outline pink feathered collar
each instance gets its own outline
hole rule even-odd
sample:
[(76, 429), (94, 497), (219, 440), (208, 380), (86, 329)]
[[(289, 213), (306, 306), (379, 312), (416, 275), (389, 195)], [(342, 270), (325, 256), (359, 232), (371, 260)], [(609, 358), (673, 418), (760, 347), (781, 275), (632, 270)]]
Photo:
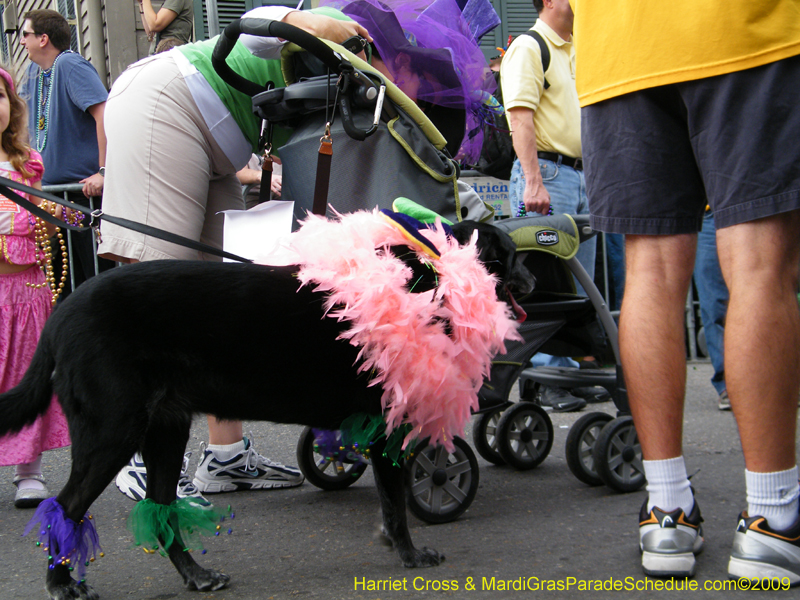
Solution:
[[(382, 385), (382, 399), (387, 437), (395, 428), (408, 423), (413, 428), (403, 442), (429, 437), (432, 445), (443, 444), (449, 452), (453, 450), (452, 437), (462, 434), (473, 410), (478, 410), (478, 393), (484, 378), (489, 375), (492, 357), (505, 351), (504, 340), (520, 339), (509, 307), (495, 296), (496, 280), (479, 261), (475, 237), (463, 247), (447, 236), (438, 222), (436, 228), (419, 230), (439, 252), (438, 256), (408, 236), (381, 213), (361, 211), (330, 220), (311, 215), (289, 241), (290, 248), (298, 257), (300, 285), (315, 285), (315, 290), (326, 293), (325, 315), (352, 324), (339, 337), (360, 348), (358, 372), (374, 372), (370, 385)], [(404, 244), (416, 251), (417, 259), (436, 271), (438, 288), (417, 294), (407, 290), (412, 271), (387, 248)]]

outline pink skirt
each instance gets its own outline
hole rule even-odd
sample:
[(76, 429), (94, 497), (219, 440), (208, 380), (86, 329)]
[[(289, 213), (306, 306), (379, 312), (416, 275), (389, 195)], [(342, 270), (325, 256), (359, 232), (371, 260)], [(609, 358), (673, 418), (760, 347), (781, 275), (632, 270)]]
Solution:
[[(48, 289), (28, 287), (26, 283), (39, 284), (44, 282), (44, 274), (36, 265), (20, 273), (0, 275), (0, 393), (7, 391), (17, 385), (22, 378), (32, 358), (46, 320), (51, 312), (51, 296)], [(33, 462), (42, 451), (68, 446), (70, 442), (66, 418), (54, 396), (49, 409), (33, 423), (17, 433), (0, 437), (0, 467)]]

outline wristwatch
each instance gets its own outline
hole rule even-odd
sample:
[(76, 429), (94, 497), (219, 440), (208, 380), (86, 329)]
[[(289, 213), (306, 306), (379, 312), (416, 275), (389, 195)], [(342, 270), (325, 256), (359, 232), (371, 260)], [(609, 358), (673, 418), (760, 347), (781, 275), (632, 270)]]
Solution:
[(101, 166), (98, 171), (101, 176), (105, 177), (105, 172), (106, 170), (104, 166)]

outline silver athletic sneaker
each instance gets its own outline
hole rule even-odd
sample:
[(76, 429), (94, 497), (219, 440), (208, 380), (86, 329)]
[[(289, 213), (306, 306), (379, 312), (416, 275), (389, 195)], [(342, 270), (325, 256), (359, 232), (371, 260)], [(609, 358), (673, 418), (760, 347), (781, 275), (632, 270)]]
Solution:
[(795, 521), (793, 525), (786, 530), (776, 531), (770, 528), (766, 519), (760, 516), (748, 517), (745, 511), (739, 517), (728, 568), (729, 577), (736, 579), (781, 579), (788, 578), (791, 586), (800, 584), (800, 515)]
[(287, 488), (301, 485), (305, 478), (299, 469), (274, 462), (256, 452), (249, 440), (245, 437), (245, 450), (226, 462), (218, 460), (212, 451), (207, 449), (204, 444), (201, 446), (202, 458), (192, 481), (201, 493), (214, 493), (264, 489)]
[(701, 551), (704, 543), (699, 506), (696, 501), (690, 515), (686, 516), (684, 511), (680, 509), (667, 513), (655, 507), (651, 511), (647, 511), (648, 498), (645, 501), (640, 512), (639, 532), (643, 571), (647, 575), (657, 577), (690, 577), (694, 575), (696, 566), (695, 555)]

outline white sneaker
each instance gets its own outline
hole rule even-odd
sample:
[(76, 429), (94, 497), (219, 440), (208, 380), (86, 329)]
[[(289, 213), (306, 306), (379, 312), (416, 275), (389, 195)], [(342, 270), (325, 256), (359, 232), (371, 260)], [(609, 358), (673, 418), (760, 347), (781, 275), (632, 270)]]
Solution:
[(216, 493), (237, 491), (296, 487), (303, 483), (304, 477), (299, 469), (274, 462), (256, 452), (249, 440), (244, 437), (245, 449), (229, 460), (221, 461), (214, 455), (213, 451), (206, 448), (205, 444), (201, 444), (202, 459), (197, 469), (193, 482), (201, 493)]
[[(138, 501), (146, 498), (147, 480), (147, 472), (141, 454), (137, 451), (126, 466), (118, 474), (115, 480), (115, 484), (121, 492), (133, 500)], [(186, 474), (192, 452), (191, 451), (184, 454), (182, 469), (176, 492), (178, 498), (194, 497), (203, 502), (200, 503), (208, 503), (197, 488)]]
[(136, 452), (128, 463), (118, 474), (115, 479), (115, 484), (121, 492), (136, 502), (144, 499), (146, 495), (147, 474), (141, 453)]
[(211, 505), (202, 495), (200, 491), (191, 479), (186, 475), (189, 465), (189, 460), (193, 452), (189, 451), (184, 454), (181, 475), (177, 487), (177, 498), (194, 498), (200, 505)]

